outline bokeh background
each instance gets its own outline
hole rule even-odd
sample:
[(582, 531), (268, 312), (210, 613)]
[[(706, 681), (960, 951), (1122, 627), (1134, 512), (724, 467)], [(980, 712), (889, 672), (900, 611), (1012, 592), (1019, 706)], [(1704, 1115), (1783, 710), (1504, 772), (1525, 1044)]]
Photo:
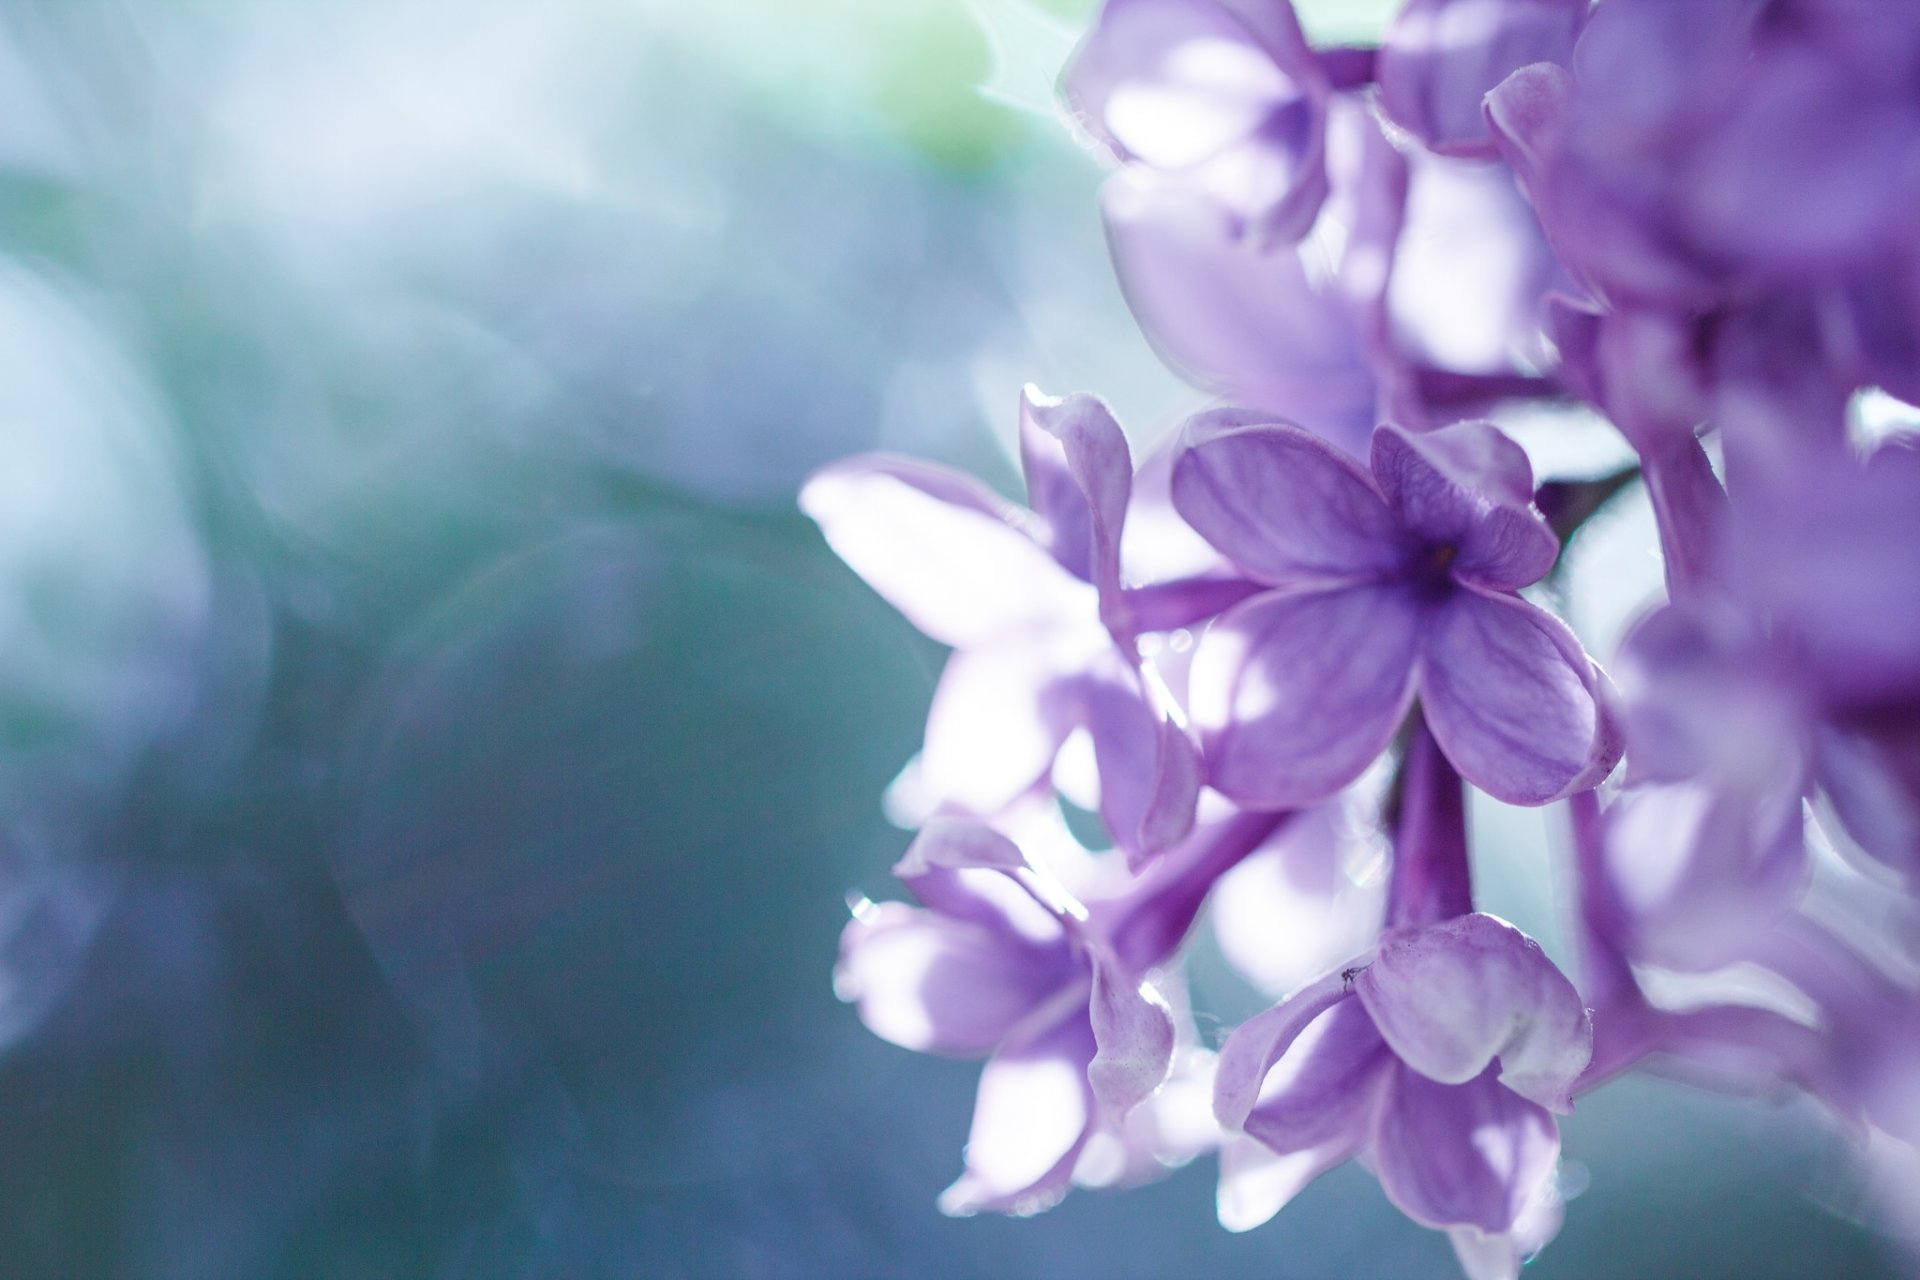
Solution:
[[(1081, 1193), (1035, 1220), (944, 1220), (932, 1200), (957, 1171), (976, 1069), (884, 1045), (833, 998), (829, 974), (849, 892), (883, 895), (906, 834), (885, 822), (879, 796), (913, 750), (941, 657), (836, 562), (792, 503), (807, 470), (846, 452), (884, 446), (964, 466), (1017, 493), (1007, 450), (1018, 386), (1100, 390), (1144, 442), (1196, 404), (1136, 336), (1109, 275), (1093, 199), (1101, 169), (1046, 104), (1085, 0), (0, 0), (0, 1273), (10, 1277), (1450, 1277), (1445, 1241), (1400, 1219), (1362, 1170), (1337, 1171), (1268, 1227), (1232, 1237), (1213, 1224), (1211, 1161), (1125, 1195)], [(1570, 1216), (1541, 1276), (1871, 1276), (1896, 1272), (1847, 1151), (1810, 1116), (1634, 1080), (1594, 1096), (1566, 1126)], [(1631, 500), (1582, 546), (1597, 593), (1572, 603), (1584, 628), (1613, 631), (1659, 581)], [(1496, 909), (1553, 936), (1543, 819), (1486, 811)], [(1320, 33), (1365, 38), (1388, 5), (1334, 0), (1302, 7)], [(1246, 1002), (1202, 940), (1196, 981), (1219, 1007)]]

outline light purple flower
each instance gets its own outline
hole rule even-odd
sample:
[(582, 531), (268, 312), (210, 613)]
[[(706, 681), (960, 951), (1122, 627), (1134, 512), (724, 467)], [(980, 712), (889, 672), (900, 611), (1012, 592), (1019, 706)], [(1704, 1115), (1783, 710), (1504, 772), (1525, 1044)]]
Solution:
[[(1751, 1002), (1716, 999), (1682, 1008), (1663, 1008), (1648, 996), (1636, 967), (1644, 934), (1608, 863), (1606, 847), (1613, 839), (1618, 806), (1602, 811), (1595, 792), (1570, 798), (1578, 897), (1581, 992), (1590, 1005), (1594, 1031), (1593, 1058), (1576, 1091), (1587, 1092), (1634, 1068), (1648, 1068), (1721, 1092), (1768, 1096), (1791, 1084), (1819, 1098), (1847, 1123), (1856, 1123), (1862, 1106), (1859, 1082), (1865, 1057), (1881, 1063), (1881, 1054), (1860, 1055), (1856, 1037), (1830, 1038), (1836, 1020), (1853, 1027), (1858, 1000), (1826, 984), (1798, 975), (1802, 991), (1825, 993), (1831, 1002), (1824, 1027)], [(1774, 912), (1763, 929), (1748, 930), (1741, 963), (1776, 960), (1781, 950), (1772, 940), (1795, 935), (1794, 920)], [(1873, 1003), (1868, 1016), (1883, 1016), (1886, 1005)]]
[(1273, 588), (1225, 612), (1209, 629), (1196, 654), (1189, 692), (1213, 786), (1244, 805), (1281, 807), (1320, 801), (1356, 777), (1386, 746), (1417, 695), (1440, 746), (1468, 780), (1502, 800), (1535, 805), (1594, 785), (1612, 769), (1620, 750), (1600, 696), (1602, 677), (1565, 625), (1514, 593), (1551, 569), (1560, 544), (1532, 505), (1531, 471), (1523, 451), (1488, 423), (1468, 422), (1419, 436), (1385, 425), (1374, 434), (1371, 472), (1300, 428), (1218, 411), (1191, 420), (1175, 469), (1174, 500), (1189, 523), (1256, 581)]
[(1384, 417), (1423, 425), (1478, 414), (1500, 399), (1551, 391), (1553, 385), (1516, 365), (1516, 357), (1546, 363), (1538, 326), (1543, 297), (1560, 276), (1531, 211), (1503, 169), (1427, 155), (1403, 156), (1360, 100), (1341, 93), (1327, 107), (1327, 163), (1332, 185), (1318, 225), (1300, 246), (1248, 245), (1215, 203), (1186, 188), (1123, 171), (1101, 189), (1103, 219), (1121, 288), (1142, 330), (1169, 367), (1189, 382), (1237, 407), (1263, 410), (1313, 431), (1357, 456), (1364, 456), (1374, 424)]
[[(1402, 809), (1396, 833), (1388, 926), (1372, 951), (1310, 984), (1234, 1031), (1221, 1050), (1215, 1081), (1215, 1111), (1223, 1128), (1252, 1137), (1283, 1159), (1282, 1189), (1294, 1189), (1350, 1157), (1366, 1154), (1393, 1203), (1417, 1222), (1448, 1231), (1471, 1275), (1511, 1275), (1558, 1222), (1554, 1177), (1560, 1144), (1553, 1113), (1570, 1111), (1573, 1085), (1590, 1063), (1591, 1029), (1581, 996), (1531, 939), (1501, 919), (1470, 911), (1463, 787), (1425, 730), (1416, 730), (1407, 758)], [(1242, 1153), (1222, 1176), (1258, 1176)]]
[(1115, 842), (1139, 859), (1179, 839), (1190, 827), (1200, 780), (1196, 752), (1182, 731), (1152, 700), (1140, 673), (1134, 625), (1121, 579), (1120, 548), (1131, 493), (1132, 468), (1126, 440), (1104, 404), (1089, 395), (1050, 400), (1029, 388), (1022, 401), (1022, 454), (1033, 510), (1017, 509), (966, 475), (906, 459), (875, 455), (850, 459), (816, 472), (802, 492), (801, 504), (844, 560), (927, 635), (954, 648), (936, 692), (920, 763), (922, 780), (948, 810), (985, 817), (996, 814), (1046, 780), (1064, 740), (1078, 727), (1090, 731), (1099, 770), (1101, 813)]
[(1920, 536), (1920, 453), (1889, 444), (1868, 457), (1805, 462), (1787, 475), (1753, 468), (1728, 518), (1728, 553), (1685, 597), (1640, 621), (1626, 639), (1619, 664), (1632, 783), (1610, 828), (1608, 860), (1637, 934), (1636, 954), (1688, 967), (1705, 965), (1793, 905), (1807, 877), (1800, 799), (1824, 793), (1852, 841), (1871, 861), (1911, 882), (1920, 874), (1920, 594), (1912, 550)]
[[(1080, 902), (1047, 866), (983, 823), (935, 818), (919, 835), (894, 871), (923, 905), (862, 903), (844, 931), (834, 986), (876, 1034), (906, 1048), (961, 1057), (985, 1057), (963, 1176), (941, 1197), (947, 1213), (1038, 1211), (1064, 1196), (1087, 1145), (1102, 1136), (1128, 1148), (1144, 1139), (1123, 1123), (1166, 1080), (1174, 1060), (1177, 1028), (1167, 1000), (1148, 978), (1178, 950), (1216, 876), (1260, 844), (1283, 819), (1249, 814), (1207, 826), (1117, 897)], [(1135, 1152), (1102, 1180), (1139, 1178), (1145, 1167)], [(1179, 1159), (1188, 1138), (1173, 1134), (1173, 1149), (1151, 1153)]]
[(1488, 105), (1495, 129), (1513, 144), (1550, 236), (1566, 260), (1604, 299), (1710, 309), (1750, 290), (1753, 279), (1844, 278), (1913, 239), (1908, 211), (1919, 197), (1920, 92), (1910, 70), (1920, 50), (1920, 22), (1910, 6), (1776, 3), (1756, 6), (1735, 0), (1611, 0), (1595, 9), (1564, 71), (1524, 68), (1495, 91)]
[(1200, 195), (1231, 220), (1234, 235), (1264, 245), (1298, 240), (1312, 224), (1327, 190), (1324, 150), (1325, 110), (1332, 86), (1301, 32), (1288, 0), (1108, 0), (1063, 76), (1062, 88), (1070, 106), (1085, 127), (1133, 171)]

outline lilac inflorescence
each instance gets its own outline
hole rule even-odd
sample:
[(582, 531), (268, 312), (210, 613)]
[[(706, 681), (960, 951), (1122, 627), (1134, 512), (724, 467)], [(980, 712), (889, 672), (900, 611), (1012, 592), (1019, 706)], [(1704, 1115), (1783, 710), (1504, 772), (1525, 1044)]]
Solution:
[[(844, 560), (930, 637), (952, 647), (911, 776), (919, 833), (895, 872), (917, 902), (861, 903), (843, 937), (836, 987), (875, 1032), (910, 1049), (987, 1059), (963, 1175), (940, 1202), (949, 1212), (1036, 1211), (1078, 1185), (1130, 1183), (1215, 1151), (1224, 1226), (1255, 1226), (1333, 1164), (1362, 1157), (1401, 1212), (1447, 1234), (1470, 1277), (1512, 1276), (1560, 1226), (1558, 1114), (1622, 1073), (1654, 1068), (1734, 1092), (1804, 1091), (1860, 1142), (1920, 1146), (1920, 965), (1910, 928), (1920, 877), (1920, 417), (1920, 89), (1920, 7), (1884, 0), (1408, 0), (1376, 49), (1315, 47), (1284, 0), (1107, 0), (1063, 74), (1064, 104), (1114, 164), (1100, 206), (1124, 296), (1157, 352), (1211, 401), (1139, 463), (1101, 400), (1026, 392), (1018, 409), (1026, 507), (958, 473), (900, 457), (855, 457), (816, 474), (800, 500)], [(1545, 415), (1560, 432), (1618, 433), (1657, 529), (1667, 588), (1601, 664), (1548, 605), (1577, 568), (1562, 552), (1618, 478), (1540, 484), (1509, 423)], [(1574, 926), (1567, 969), (1475, 901), (1467, 817), (1471, 792), (1560, 811)], [(1223, 955), (1278, 1001), (1211, 1046), (1202, 1042), (1180, 973), (1185, 945), (1201, 920), (1214, 920)], [(1464, 266), (1431, 246), (1464, 227), (1475, 247)], [(1887, 406), (1905, 428), (1864, 430), (1864, 402)], [(1698, 979), (1684, 1007), (1664, 997), (1676, 973)], [(1793, 994), (1772, 1004), (1744, 995), (1757, 979)], [(1073, 834), (1097, 816), (1109, 848)]]

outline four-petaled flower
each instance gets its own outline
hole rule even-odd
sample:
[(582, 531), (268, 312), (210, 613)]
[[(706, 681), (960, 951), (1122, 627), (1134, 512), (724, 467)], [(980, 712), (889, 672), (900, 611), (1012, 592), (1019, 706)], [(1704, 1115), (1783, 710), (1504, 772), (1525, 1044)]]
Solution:
[(1215, 1086), (1215, 1111), (1224, 1128), (1243, 1131), (1283, 1158), (1281, 1176), (1291, 1192), (1345, 1159), (1368, 1152), (1385, 1192), (1397, 1207), (1423, 1225), (1448, 1230), (1463, 1258), (1478, 1274), (1517, 1269), (1518, 1259), (1543, 1243), (1559, 1206), (1553, 1184), (1560, 1144), (1553, 1113), (1571, 1110), (1571, 1088), (1591, 1058), (1591, 1029), (1580, 995), (1531, 939), (1498, 918), (1477, 912), (1418, 927), (1389, 928), (1373, 954), (1322, 978), (1236, 1029), (1221, 1051)]
[(1212, 785), (1243, 805), (1277, 807), (1312, 803), (1352, 781), (1385, 748), (1417, 695), (1432, 732), (1459, 771), (1487, 793), (1512, 803), (1539, 804), (1596, 785), (1614, 766), (1621, 749), (1601, 697), (1602, 676), (1565, 624), (1515, 594), (1554, 566), (1560, 543), (1532, 504), (1531, 471), (1524, 452), (1489, 423), (1466, 422), (1418, 435), (1384, 424), (1373, 435), (1370, 472), (1307, 431), (1223, 409), (1192, 419), (1174, 465), (1173, 498), (1183, 517), (1248, 576), (1270, 588), (1225, 612), (1204, 635), (1193, 664), (1190, 699)]

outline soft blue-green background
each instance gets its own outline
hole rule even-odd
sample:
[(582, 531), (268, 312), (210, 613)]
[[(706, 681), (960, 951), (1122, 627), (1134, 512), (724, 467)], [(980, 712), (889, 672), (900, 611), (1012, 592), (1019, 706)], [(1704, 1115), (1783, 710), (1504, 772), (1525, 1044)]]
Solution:
[[(0, 0), (0, 1237), (0, 1273), (13, 1277), (612, 1276), (1449, 1276), (1445, 1243), (1394, 1215), (1363, 1171), (1337, 1171), (1272, 1226), (1235, 1238), (1213, 1226), (1209, 1163), (1125, 1196), (1080, 1194), (1039, 1220), (945, 1221), (931, 1202), (956, 1171), (976, 1067), (908, 1055), (867, 1035), (827, 981), (848, 891), (879, 893), (906, 837), (881, 821), (878, 794), (912, 750), (940, 657), (835, 562), (791, 505), (808, 468), (862, 447), (912, 450), (1013, 483), (1004, 447), (1018, 385), (1102, 390), (1144, 439), (1192, 404), (1135, 336), (1108, 275), (1092, 198), (1099, 169), (1045, 110), (1047, 81), (1084, 4), (946, 0), (290, 1)], [(1541, 1276), (1866, 1276), (1887, 1271), (1843, 1150), (1798, 1109), (1768, 1110), (1635, 1082), (1593, 1097), (1566, 1126), (1574, 1204)], [(1307, 11), (1318, 31), (1346, 39), (1376, 28), (1386, 5), (1330, 2)]]

